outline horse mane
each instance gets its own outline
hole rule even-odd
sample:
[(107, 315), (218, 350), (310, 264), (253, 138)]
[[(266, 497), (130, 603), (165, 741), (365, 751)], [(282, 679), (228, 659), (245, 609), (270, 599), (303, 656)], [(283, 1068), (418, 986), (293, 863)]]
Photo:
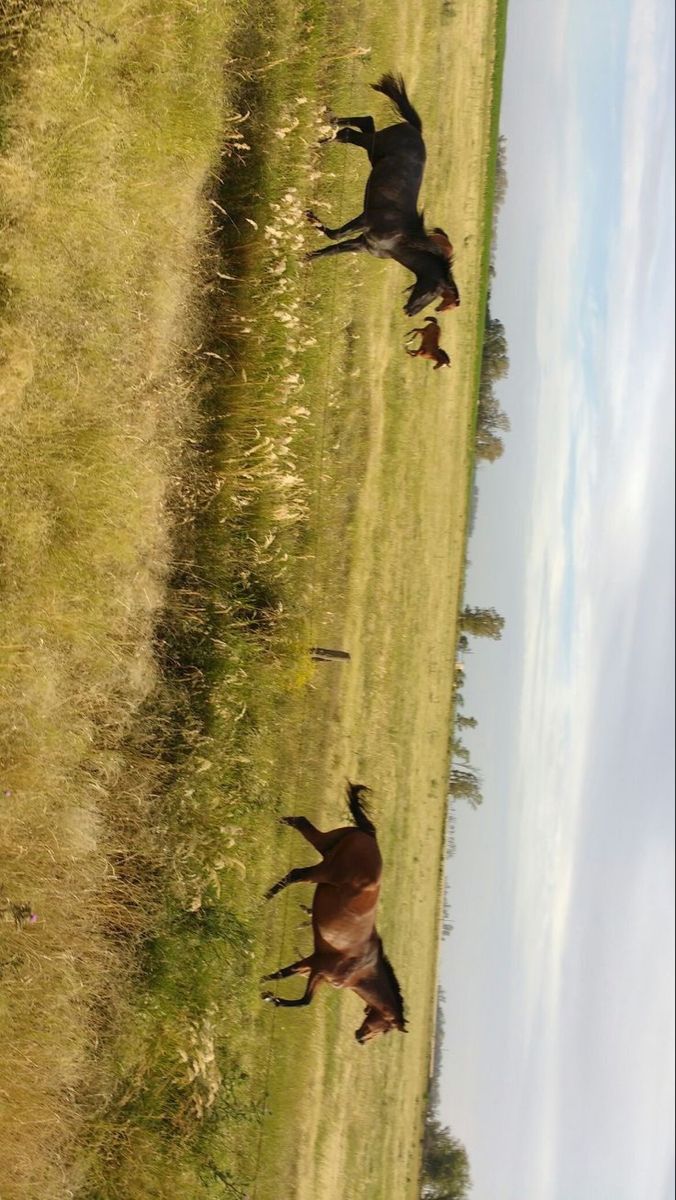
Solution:
[(434, 227), (428, 235), (429, 239), (434, 243), (435, 253), (440, 254), (443, 259), (447, 262), (449, 266), (452, 266), (454, 261), (454, 250), (449, 238), (445, 231), (438, 227)]
[(406, 1020), (404, 1002), (399, 983), (393, 968), (383, 949), (382, 939), (378, 936), (380, 963), (395, 998), (395, 1016), (398, 1023), (403, 1030), (406, 1026)]
[(426, 232), (422, 224), (419, 233), (410, 236), (405, 240), (408, 247), (428, 254), (441, 261), (446, 271), (450, 270), (453, 265), (454, 257), (452, 248), (447, 238), (434, 229), (430, 234)]

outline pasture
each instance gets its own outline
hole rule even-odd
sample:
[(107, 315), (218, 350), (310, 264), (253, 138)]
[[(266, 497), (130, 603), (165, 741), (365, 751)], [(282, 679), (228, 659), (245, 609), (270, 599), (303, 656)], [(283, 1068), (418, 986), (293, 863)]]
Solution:
[[(0, 1194), (4, 1199), (212, 1197), (288, 1197), (415, 1197), (433, 1014), (455, 623), (462, 570), (472, 426), (485, 292), (495, 118), (496, 34), (505, 17), (495, 0), (444, 4), (368, 3), (107, 0), (94, 4), (0, 0), (0, 421), (2, 830), (0, 873), (3, 897), (32, 904), (36, 925), (0, 924), (4, 1053), (0, 1065)], [(321, 990), (309, 1011), (277, 1013), (259, 1001), (259, 978), (309, 943), (293, 889), (266, 906), (262, 892), (289, 867), (313, 859), (296, 834), (275, 824), (284, 812), (303, 813), (327, 828), (343, 818), (345, 775), (370, 785), (385, 868), (379, 929), (404, 991), (411, 1031), (359, 1049), (353, 1039), (362, 1011), (353, 996)], [(357, 214), (366, 174), (366, 157), (354, 147), (317, 146), (330, 108), (388, 119), (386, 104), (365, 86), (390, 66), (403, 72), (429, 146), (424, 206), (455, 240), (462, 307), (441, 321), (452, 370), (437, 372), (404, 354), (403, 270), (368, 258), (300, 265), (301, 253), (322, 243), (301, 217), (309, 203), (336, 223)], [(311, 664), (308, 645), (344, 645), (350, 664)]]

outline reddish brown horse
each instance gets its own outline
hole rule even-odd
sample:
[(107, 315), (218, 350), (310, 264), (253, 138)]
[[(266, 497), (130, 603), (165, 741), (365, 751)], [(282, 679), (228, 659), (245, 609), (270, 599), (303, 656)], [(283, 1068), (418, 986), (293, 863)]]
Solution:
[(265, 894), (268, 900), (292, 882), (314, 882), (316, 887), (312, 908), (314, 954), (264, 977), (266, 981), (282, 979), (297, 974), (309, 977), (303, 997), (289, 1000), (264, 991), (263, 998), (278, 1006), (297, 1007), (309, 1004), (318, 985), (323, 981), (337, 988), (350, 988), (366, 1003), (365, 1019), (354, 1035), (360, 1044), (396, 1029), (406, 1032), (403, 1001), (398, 982), (375, 928), (375, 913), (379, 897), (382, 863), (374, 827), (367, 814), (362, 797), (367, 789), (360, 785), (348, 784), (347, 792), (350, 811), (356, 825), (320, 832), (305, 817), (284, 817), (281, 822), (298, 830), (322, 856), (322, 861), (313, 867), (293, 869)]
[(451, 365), (450, 356), (439, 346), (440, 336), (440, 328), (436, 318), (429, 315), (426, 319), (427, 327), (417, 328), (410, 331), (406, 340), (410, 341), (416, 334), (421, 334), (421, 342), (416, 350), (406, 348), (406, 353), (414, 357), (420, 356), (435, 362), (434, 370)]

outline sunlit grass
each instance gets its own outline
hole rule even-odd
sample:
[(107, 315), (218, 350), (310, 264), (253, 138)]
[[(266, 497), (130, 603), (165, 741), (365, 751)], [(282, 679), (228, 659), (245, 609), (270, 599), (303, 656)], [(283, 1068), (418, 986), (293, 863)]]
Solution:
[(116, 878), (115, 857), (129, 841), (141, 862), (149, 840), (141, 819), (147, 782), (130, 772), (120, 744), (157, 681), (152, 635), (171, 565), (168, 514), (187, 441), (201, 430), (190, 358), (202, 321), (201, 266), (211, 221), (204, 197), (221, 152), (231, 113), (223, 87), (222, 64), (233, 13), (219, 4), (111, 4), (2, 6), (3, 63), (13, 68), (4, 94), (1, 227), (0, 514), (3, 558), (1, 611), (3, 813), (0, 879), (11, 900), (30, 899), (39, 921), (28, 931), (3, 927), (2, 1182), (2, 1196), (62, 1196), (85, 1107), (110, 1088), (110, 1064), (95, 1050), (106, 1012), (126, 993), (131, 962), (123, 948), (146, 935), (156, 902), (150, 887), (140, 891), (131, 878)]
[[(175, 1185), (178, 1158), (189, 1194), (198, 1195), (189, 1150), (181, 1140), (214, 1108), (223, 1078), (203, 1049), (233, 1016), (224, 1001), (218, 965), (229, 943), (240, 957), (251, 936), (232, 907), (202, 915), (208, 896), (217, 901), (223, 879), (246, 895), (239, 826), (228, 814), (255, 810), (262, 784), (244, 751), (275, 696), (305, 685), (309, 669), (281, 597), (295, 529), (306, 521), (309, 484), (296, 460), (310, 412), (302, 402), (301, 362), (317, 343), (301, 319), (299, 168), (306, 172), (323, 118), (315, 100), (299, 104), (303, 69), (266, 79), (273, 51), (292, 48), (297, 16), (290, 5), (266, 31), (262, 5), (237, 9), (189, 0), (181, 4), (5, 5), (2, 13), (12, 76), (4, 95), (2, 181), (2, 585), (3, 841), (0, 876), (11, 901), (29, 900), (39, 917), (35, 928), (5, 928), (5, 1042), (0, 1087), (7, 1104), (2, 1129), (3, 1196), (61, 1196), (65, 1180), (98, 1193), (156, 1195)], [(222, 78), (228, 37), (248, 51)], [(247, 167), (235, 225), (232, 180)], [(238, 296), (258, 260), (258, 285)], [(264, 107), (253, 114), (238, 105), (242, 96)], [(259, 696), (263, 673), (271, 697)]]

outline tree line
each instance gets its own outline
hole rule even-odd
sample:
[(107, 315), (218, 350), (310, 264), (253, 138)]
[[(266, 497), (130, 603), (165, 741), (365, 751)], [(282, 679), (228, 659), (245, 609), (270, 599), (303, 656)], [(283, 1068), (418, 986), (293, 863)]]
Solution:
[(423, 1174), (421, 1200), (467, 1200), (471, 1187), (471, 1177), (469, 1159), (465, 1147), (438, 1118), (438, 1109), (440, 1098), (440, 1082), (444, 1025), (443, 1010), (444, 992), (440, 987), (437, 999), (436, 1032), (433, 1067), (425, 1123), (423, 1146)]
[[(436, 1034), (432, 1074), (425, 1122), (423, 1148), (423, 1170), (421, 1200), (467, 1200), (472, 1186), (469, 1158), (464, 1145), (439, 1119), (440, 1083), (444, 1027), (443, 1008), (444, 993), (440, 987), (437, 999)], [(470, 652), (470, 637), (484, 637), (500, 641), (505, 621), (493, 608), (485, 609), (465, 605), (460, 615), (456, 651), (456, 670), (453, 688), (456, 718), (451, 738), (451, 760), (449, 782), (450, 798), (461, 797), (476, 809), (482, 802), (480, 773), (471, 765), (469, 751), (460, 738), (463, 730), (477, 728), (477, 718), (463, 713), (464, 665), (458, 657)], [(508, 374), (509, 360), (504, 325), (490, 314), (490, 292), (487, 302), (477, 418), (476, 453), (479, 459), (494, 461), (503, 453), (504, 446), (500, 434), (509, 431), (509, 419), (501, 409), (494, 392), (494, 385)], [(490, 275), (495, 276), (494, 255), (498, 213), (507, 190), (506, 157), (506, 142), (502, 134), (498, 140), (490, 265)], [(447, 900), (444, 896), (443, 931), (445, 937), (452, 928)], [(452, 853), (454, 846), (453, 813), (449, 804), (448, 851)]]
[(499, 401), (495, 393), (495, 384), (506, 377), (509, 369), (509, 359), (505, 331), (502, 322), (490, 314), (490, 298), (487, 303), (478, 404), (476, 436), (476, 454), (479, 459), (492, 462), (499, 458), (505, 449), (501, 435), (511, 429), (508, 415), (501, 409)]
[[(495, 384), (507, 376), (510, 366), (505, 330), (502, 322), (490, 313), (490, 288), (485, 317), (484, 339), (479, 390), (476, 437), (476, 454), (479, 459), (492, 462), (501, 456), (505, 448), (501, 435), (510, 430), (509, 417), (502, 410), (495, 394)], [(501, 135), (498, 140), (496, 166), (492, 232), (489, 273), (492, 278), (495, 274), (494, 260), (498, 215), (507, 191), (506, 153), (506, 139)]]
[[(437, 998), (436, 1031), (432, 1071), (424, 1129), (421, 1200), (467, 1200), (472, 1186), (469, 1158), (465, 1146), (438, 1117), (444, 1027), (443, 1007), (444, 993), (440, 987)], [(484, 609), (465, 605), (460, 615), (456, 651), (456, 674), (453, 691), (457, 716), (452, 737), (449, 788), (451, 797), (461, 796), (474, 807), (481, 805), (480, 777), (469, 761), (469, 752), (460, 740), (459, 731), (477, 726), (477, 719), (459, 711), (464, 704), (461, 688), (464, 680), (464, 668), (457, 657), (470, 651), (470, 637), (485, 637), (500, 641), (505, 621), (493, 608)], [(446, 895), (443, 910), (443, 932), (446, 937), (452, 928)], [(453, 828), (452, 809), (449, 805), (449, 843), (453, 844)]]
[(479, 771), (471, 764), (469, 751), (462, 741), (461, 734), (465, 729), (477, 727), (477, 719), (461, 711), (464, 707), (464, 697), (461, 689), (464, 683), (464, 665), (457, 663), (458, 655), (469, 653), (469, 636), (484, 637), (494, 640), (501, 640), (505, 620), (494, 608), (484, 609), (476, 607), (465, 606), (460, 614), (457, 644), (456, 669), (453, 691), (455, 723), (451, 739), (451, 761), (449, 777), (449, 793), (451, 798), (461, 798), (467, 801), (472, 808), (477, 808), (482, 804), (481, 777)]

